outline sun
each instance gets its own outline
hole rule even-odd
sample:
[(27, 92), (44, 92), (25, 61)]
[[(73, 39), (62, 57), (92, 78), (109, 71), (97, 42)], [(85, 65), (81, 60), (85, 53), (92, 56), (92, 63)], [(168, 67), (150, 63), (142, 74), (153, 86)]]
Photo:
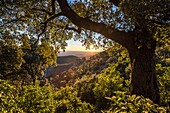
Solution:
[(85, 50), (91, 52), (98, 52), (102, 50), (98, 49), (95, 49), (94, 45), (90, 45), (89, 49)]

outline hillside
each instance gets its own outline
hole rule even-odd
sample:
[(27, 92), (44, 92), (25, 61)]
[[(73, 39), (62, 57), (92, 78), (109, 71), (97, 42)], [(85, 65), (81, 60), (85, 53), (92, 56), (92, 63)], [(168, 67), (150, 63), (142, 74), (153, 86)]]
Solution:
[[(88, 58), (83, 58), (79, 59), (74, 56), (68, 57), (70, 56), (60, 56), (59, 59), (61, 60), (65, 59), (66, 61), (62, 61), (66, 63), (66, 62), (68, 63), (64, 65), (63, 63), (62, 65), (60, 64), (55, 68), (51, 68), (53, 71), (53, 73), (51, 73), (52, 77), (51, 83), (55, 86), (58, 87), (67, 85), (71, 85), (74, 84), (74, 83), (77, 78), (81, 78), (83, 75), (96, 74), (100, 73), (101, 72), (111, 64), (117, 60), (115, 57), (111, 56), (106, 52), (104, 51), (105, 52), (101, 52)], [(74, 58), (74, 62), (71, 63), (67, 62), (68, 61), (70, 61), (71, 62)], [(70, 60), (71, 58), (72, 60)], [(59, 62), (61, 62), (60, 60)]]
[(98, 52), (91, 52), (75, 51), (68, 51), (64, 52), (60, 52), (59, 56), (57, 58), (57, 66), (47, 68), (45, 71), (45, 73), (44, 77), (47, 78), (53, 76), (59, 75), (65, 71), (67, 71), (72, 67), (78, 66), (82, 64), (85, 60), (85, 59), (89, 59), (90, 58), (94, 55), (98, 54)]
[(80, 59), (80, 58), (76, 56), (70, 55), (66, 56), (58, 56), (57, 59), (57, 64), (63, 64), (72, 63), (77, 62), (75, 61)]
[(94, 55), (100, 52), (92, 52), (78, 51), (66, 51), (64, 52), (60, 52), (59, 56), (67, 56), (71, 55), (76, 56), (80, 58), (93, 56)]
[(80, 65), (83, 61), (84, 60), (76, 56), (70, 55), (68, 56), (58, 56), (57, 59), (57, 66), (49, 67), (46, 69), (44, 77), (47, 78), (52, 76), (59, 75), (63, 72), (67, 70), (73, 66), (75, 66)]

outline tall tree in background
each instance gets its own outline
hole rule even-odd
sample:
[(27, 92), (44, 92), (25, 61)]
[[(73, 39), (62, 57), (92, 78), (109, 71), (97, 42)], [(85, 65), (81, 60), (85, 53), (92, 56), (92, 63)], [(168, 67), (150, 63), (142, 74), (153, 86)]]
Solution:
[(36, 1), (14, 0), (0, 0), (1, 7), (0, 5), (1, 10), (0, 11), (1, 15), (0, 20), (0, 29), (3, 36), (4, 31), (10, 30), (12, 35), (26, 34), (30, 36), (36, 37), (35, 44), (39, 43), (42, 39), (47, 40), (49, 44), (55, 47), (64, 49), (66, 45), (65, 41), (71, 38), (81, 41), (83, 45), (88, 46), (92, 43), (96, 46), (108, 47), (112, 45), (112, 41), (116, 42), (120, 44), (128, 50), (131, 61), (132, 67), (132, 94), (142, 95), (149, 98), (155, 102), (155, 103), (159, 103), (160, 99), (159, 91), (156, 78), (155, 71), (155, 53), (156, 45), (166, 44), (170, 44), (169, 34), (170, 26), (170, 5), (169, 0), (149, 0), (145, 1), (141, 0), (78, 0), (71, 1), (63, 0), (40, 0)]

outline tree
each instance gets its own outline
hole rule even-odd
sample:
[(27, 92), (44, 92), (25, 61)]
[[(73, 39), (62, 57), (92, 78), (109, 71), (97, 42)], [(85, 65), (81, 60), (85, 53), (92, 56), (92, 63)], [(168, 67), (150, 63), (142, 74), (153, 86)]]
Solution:
[[(97, 46), (110, 46), (112, 40), (120, 44), (128, 50), (131, 61), (132, 69), (132, 94), (142, 95), (145, 97), (149, 98), (156, 103), (159, 103), (160, 99), (159, 91), (156, 78), (155, 71), (155, 51), (157, 43), (170, 44), (169, 35), (169, 30), (170, 4), (168, 0), (150, 0), (146, 1), (140, 0), (96, 0), (76, 0), (73, 2), (68, 3), (68, 0), (51, 0), (31, 1), (27, 1), (27, 2), (23, 0), (19, 2), (15, 1), (10, 1), (0, 0), (1, 6), (0, 6), (2, 15), (1, 18), (1, 29), (3, 35), (4, 30), (10, 30), (19, 35), (20, 34), (19, 30), (25, 31), (27, 30), (26, 34), (33, 36), (37, 35), (37, 39), (34, 43), (39, 43), (41, 38), (45, 38), (52, 45), (57, 46), (57, 48), (64, 48), (66, 44), (65, 41), (69, 39), (74, 36), (74, 40), (79, 40), (84, 44), (82, 45), (88, 46), (92, 43)], [(15, 22), (17, 24), (10, 24)]]
[(3, 78), (4, 79), (11, 78), (16, 79), (18, 73), (21, 68), (22, 64), (25, 62), (23, 58), (24, 54), (24, 53), (20, 47), (18, 47), (17, 42), (14, 37), (8, 36), (8, 33), (6, 33), (2, 39), (0, 41), (0, 69), (1, 79)]
[(37, 77), (41, 78), (44, 75), (43, 72), (48, 66), (52, 66), (56, 65), (56, 59), (57, 53), (55, 49), (45, 41), (41, 41), (41, 44), (34, 44), (33, 45), (34, 41), (30, 41), (33, 39), (28, 40), (30, 39), (28, 37), (23, 35), (22, 37), (18, 38), (19, 37), (10, 36), (9, 32), (5, 32), (0, 40), (0, 75), (3, 75), (1, 76), (0, 77), (1, 79), (20, 80), (22, 80), (22, 83), (30, 83), (33, 81), (34, 85)]
[(43, 72), (48, 66), (52, 66), (56, 65), (56, 58), (57, 54), (53, 47), (49, 45), (50, 44), (45, 41), (41, 41), (41, 44), (33, 44), (35, 43), (27, 38), (29, 37), (23, 36), (21, 40), (22, 40), (21, 46), (22, 50), (25, 54), (23, 57), (25, 63), (23, 63), (21, 67), (22, 67), (21, 70), (26, 72), (23, 74), (27, 74), (26, 73), (30, 76), (32, 81), (33, 81), (33, 84), (35, 84), (37, 76), (38, 77), (40, 78), (45, 75), (44, 74)]

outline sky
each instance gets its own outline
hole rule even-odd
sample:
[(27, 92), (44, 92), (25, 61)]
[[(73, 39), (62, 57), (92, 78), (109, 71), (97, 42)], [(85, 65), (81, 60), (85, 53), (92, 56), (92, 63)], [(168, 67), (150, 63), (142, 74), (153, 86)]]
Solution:
[(99, 52), (103, 50), (101, 49), (93, 49), (93, 47), (91, 44), (90, 48), (92, 49), (88, 50), (90, 49), (87, 50), (83, 45), (82, 47), (82, 43), (79, 41), (75, 41), (72, 39), (67, 41), (68, 46), (66, 47), (66, 51), (84, 51), (95, 52)]

